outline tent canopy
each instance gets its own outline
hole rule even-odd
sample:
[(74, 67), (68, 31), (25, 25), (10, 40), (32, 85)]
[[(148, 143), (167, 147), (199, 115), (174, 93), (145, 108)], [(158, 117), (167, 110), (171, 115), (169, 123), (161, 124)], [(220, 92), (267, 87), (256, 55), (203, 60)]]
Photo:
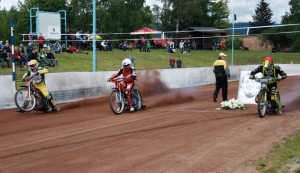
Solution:
[(139, 29), (131, 32), (130, 34), (132, 35), (136, 35), (149, 34), (160, 34), (161, 32), (161, 31), (146, 27)]
[[(99, 35), (96, 35), (96, 40), (101, 40), (103, 38)], [(93, 40), (93, 35), (91, 35), (90, 37), (89, 35), (89, 40)]]

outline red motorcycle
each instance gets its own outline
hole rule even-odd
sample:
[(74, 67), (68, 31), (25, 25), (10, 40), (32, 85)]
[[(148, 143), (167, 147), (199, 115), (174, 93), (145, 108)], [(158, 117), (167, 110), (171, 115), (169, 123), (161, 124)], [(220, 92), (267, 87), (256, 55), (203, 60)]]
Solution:
[[(109, 97), (109, 104), (111, 109), (114, 114), (118, 115), (122, 114), (125, 110), (129, 110), (130, 108), (129, 104), (128, 103), (126, 89), (126, 84), (127, 83), (123, 82), (125, 78), (112, 77), (107, 81), (115, 84), (115, 86), (112, 90)], [(135, 111), (140, 110), (144, 107), (143, 104), (142, 100), (142, 96), (140, 92), (136, 86), (135, 85), (132, 89), (131, 94), (131, 100)]]
[(19, 88), (15, 94), (14, 100), (17, 107), (20, 111), (18, 112), (25, 113), (23, 112), (39, 111), (47, 113), (50, 107), (50, 106), (47, 100), (43, 95), (33, 84), (32, 79), (33, 81), (33, 76), (32, 76), (25, 79), (26, 83), (26, 85), (22, 85), (20, 90)]

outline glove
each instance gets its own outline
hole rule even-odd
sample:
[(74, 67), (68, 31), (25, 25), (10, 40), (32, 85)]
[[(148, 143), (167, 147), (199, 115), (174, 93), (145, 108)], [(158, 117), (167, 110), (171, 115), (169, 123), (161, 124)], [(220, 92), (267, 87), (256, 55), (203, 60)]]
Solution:
[(131, 75), (127, 75), (126, 78), (126, 79), (131, 78)]
[(250, 75), (249, 78), (250, 79), (254, 79), (254, 75)]
[(108, 81), (106, 82), (110, 82), (112, 79), (112, 78), (110, 78), (106, 80)]

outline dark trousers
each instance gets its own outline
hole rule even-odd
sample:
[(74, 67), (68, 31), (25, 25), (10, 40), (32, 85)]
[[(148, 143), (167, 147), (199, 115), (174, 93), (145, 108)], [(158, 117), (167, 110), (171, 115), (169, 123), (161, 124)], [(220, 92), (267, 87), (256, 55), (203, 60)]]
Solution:
[(228, 100), (227, 96), (228, 92), (228, 81), (226, 76), (222, 77), (216, 77), (216, 87), (214, 93), (214, 97), (218, 98), (216, 97), (218, 97), (218, 92), (219, 94), (220, 89), (222, 89), (222, 97), (223, 101), (224, 101)]

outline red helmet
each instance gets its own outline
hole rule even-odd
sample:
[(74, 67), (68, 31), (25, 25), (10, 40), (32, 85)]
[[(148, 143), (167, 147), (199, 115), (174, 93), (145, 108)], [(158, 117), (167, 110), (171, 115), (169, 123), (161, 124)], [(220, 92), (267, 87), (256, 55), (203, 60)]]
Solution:
[(264, 62), (268, 61), (269, 63), (274, 64), (272, 57), (267, 56), (269, 57), (264, 58), (263, 62)]

